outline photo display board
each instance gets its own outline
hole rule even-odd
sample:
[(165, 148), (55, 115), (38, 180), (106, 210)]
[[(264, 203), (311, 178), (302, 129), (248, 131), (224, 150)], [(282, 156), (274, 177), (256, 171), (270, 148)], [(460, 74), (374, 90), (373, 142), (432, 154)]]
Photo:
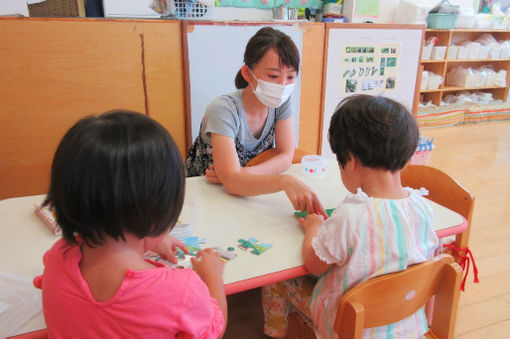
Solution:
[(382, 95), (398, 101), (412, 111), (417, 74), (418, 70), (423, 29), (421, 26), (405, 26), (398, 28), (394, 24), (389, 28), (382, 28), (386, 25), (378, 25), (372, 28), (368, 24), (366, 28), (347, 28), (330, 26), (328, 31), (327, 52), (327, 61), (325, 73), (324, 102), (322, 140), (322, 155), (329, 157), (334, 156), (329, 146), (327, 136), (331, 117), (340, 101), (346, 97), (357, 94)]

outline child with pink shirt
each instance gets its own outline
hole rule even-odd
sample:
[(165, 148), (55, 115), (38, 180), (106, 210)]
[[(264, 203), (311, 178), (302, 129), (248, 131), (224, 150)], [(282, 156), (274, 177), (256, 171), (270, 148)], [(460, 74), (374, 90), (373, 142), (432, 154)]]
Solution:
[(174, 225), (182, 208), (184, 192), (184, 174), (181, 156), (171, 136), (161, 125), (145, 115), (126, 111), (111, 111), (98, 116), (87, 117), (79, 121), (66, 133), (57, 149), (52, 166), (50, 188), (45, 203), (54, 206), (57, 221), (64, 234), (43, 257), (45, 267), (43, 275), (34, 279), (34, 284), (42, 290), (44, 314), (49, 338), (214, 338), (223, 336), (227, 318), (227, 308), (222, 279), (223, 263), (213, 250), (205, 249), (192, 259), (194, 269), (177, 269), (143, 258), (148, 249), (176, 264), (175, 247), (187, 250), (181, 242), (167, 235)]

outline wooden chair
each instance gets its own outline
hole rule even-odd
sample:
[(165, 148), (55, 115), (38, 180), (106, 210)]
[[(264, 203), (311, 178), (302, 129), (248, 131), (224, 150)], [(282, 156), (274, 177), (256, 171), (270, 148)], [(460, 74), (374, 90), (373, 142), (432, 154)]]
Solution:
[[(459, 265), (455, 263), (452, 256), (446, 254), (442, 254), (429, 261), (412, 266), (403, 271), (384, 275), (371, 279), (348, 291), (342, 298), (339, 305), (334, 326), (335, 331), (340, 338), (361, 338), (363, 334), (363, 329), (387, 325), (403, 319), (411, 315), (428, 302), (435, 295), (435, 306), (431, 325), (427, 336), (435, 338), (452, 338), (454, 333), (460, 289), (459, 288), (462, 277), (462, 270)], [(289, 318), (289, 336), (300, 338), (311, 335), (303, 329), (296, 331), (295, 326), (301, 327), (305, 324), (299, 316), (293, 313)]]
[[(263, 152), (252, 159), (245, 165), (248, 166), (252, 166), (260, 164), (266, 161), (271, 158), (276, 154), (276, 150), (274, 147)], [(303, 156), (310, 154), (310, 153), (300, 149), (295, 149), (292, 164), (300, 163)]]
[(401, 173), (401, 177), (402, 185), (417, 189), (424, 186), (429, 192), (427, 198), (462, 215), (466, 220), (468, 224), (467, 228), (463, 233), (456, 235), (455, 248), (464, 248), (468, 246), (471, 226), (471, 221), (475, 199), (473, 195), (459, 183), (454, 179), (442, 171), (432, 167), (424, 165), (407, 165)]
[(362, 338), (363, 328), (371, 328), (394, 323), (411, 315), (426, 304), (435, 295), (435, 303), (432, 322), (427, 335), (434, 338), (453, 338), (455, 326), (460, 289), (459, 288), (462, 277), (462, 270), (450, 255), (442, 254), (429, 261), (412, 266), (403, 271), (374, 278), (363, 283), (347, 292), (341, 299), (335, 322), (335, 332), (342, 338)]

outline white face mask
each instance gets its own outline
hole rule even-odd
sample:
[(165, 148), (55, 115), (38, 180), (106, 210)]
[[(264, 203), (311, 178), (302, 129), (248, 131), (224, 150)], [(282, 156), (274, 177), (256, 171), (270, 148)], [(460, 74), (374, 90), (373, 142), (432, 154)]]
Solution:
[(256, 89), (251, 85), (254, 92), (258, 100), (263, 104), (271, 108), (276, 108), (282, 105), (290, 96), (294, 88), (295, 83), (290, 84), (286, 85), (282, 85), (262, 80), (256, 78), (252, 71), (249, 69), (251, 73), (258, 83)]

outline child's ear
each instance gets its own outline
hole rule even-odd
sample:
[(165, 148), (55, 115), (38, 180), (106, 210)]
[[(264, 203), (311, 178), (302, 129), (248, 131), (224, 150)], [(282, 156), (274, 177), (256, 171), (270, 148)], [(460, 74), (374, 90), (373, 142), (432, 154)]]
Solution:
[(359, 160), (351, 154), (349, 154), (349, 159), (346, 164), (345, 169), (349, 171), (351, 171), (355, 169), (359, 164)]

